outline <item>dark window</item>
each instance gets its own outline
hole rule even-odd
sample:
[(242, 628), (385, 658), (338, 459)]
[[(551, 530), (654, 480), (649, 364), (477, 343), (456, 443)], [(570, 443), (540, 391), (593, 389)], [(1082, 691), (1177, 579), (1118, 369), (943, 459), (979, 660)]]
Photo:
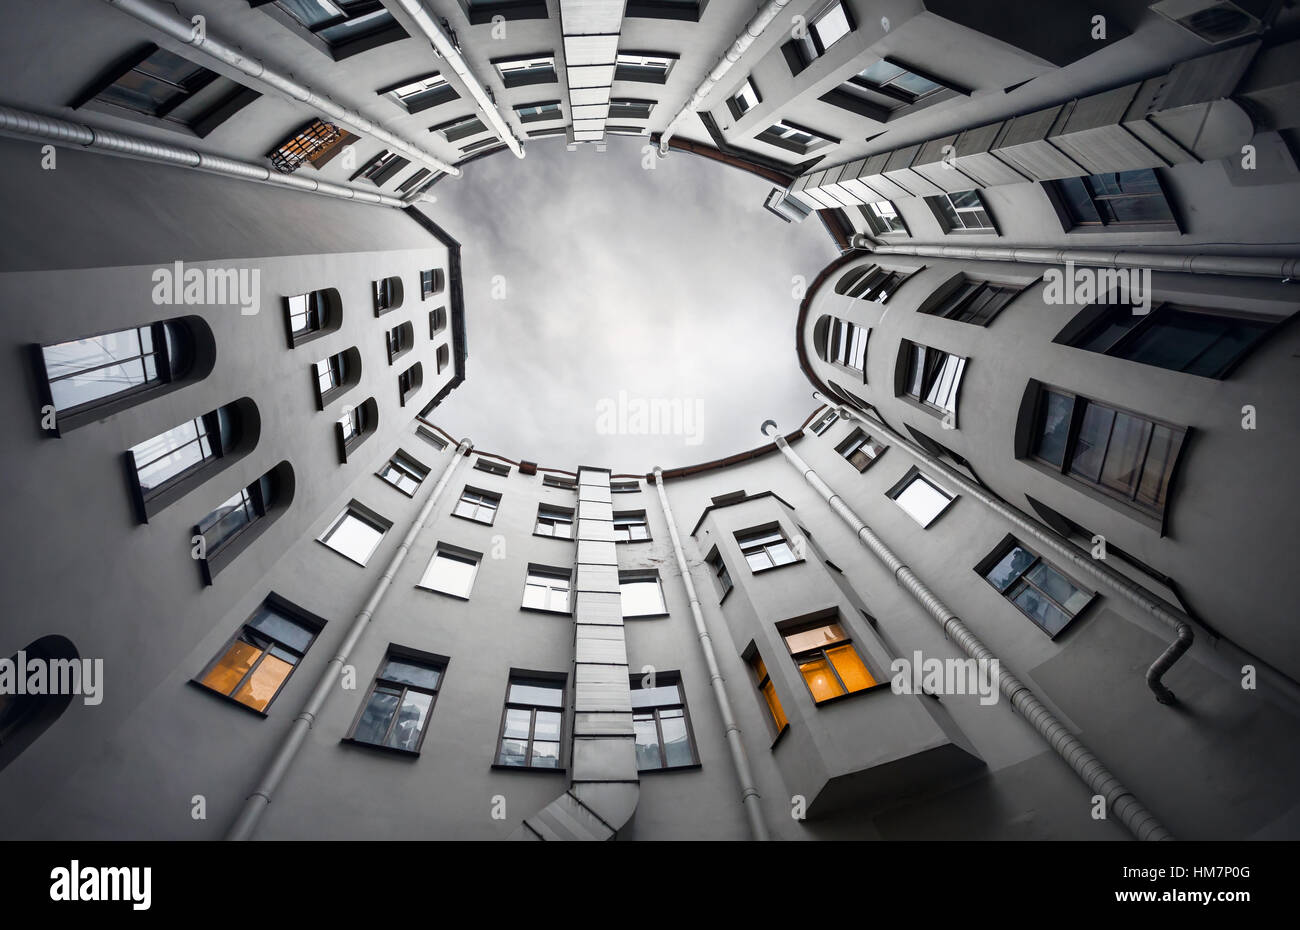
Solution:
[(381, 188), (388, 181), (409, 164), (409, 160), (390, 150), (383, 150), (352, 175), (350, 181), (366, 180)]
[(1093, 598), (1094, 594), (1079, 587), (1051, 564), (1013, 538), (1002, 544), (977, 570), (996, 589), (1050, 636), (1055, 637)]
[(148, 500), (164, 488), (206, 467), (223, 454), (223, 449), (229, 448), (232, 437), (220, 435), (223, 425), (228, 429), (232, 426), (229, 418), (222, 418), (219, 411), (213, 411), (164, 432), (131, 448), (129, 452), (136, 480), (144, 498)]
[(501, 728), (496, 764), (504, 766), (559, 769), (564, 703), (564, 680), (512, 675), (509, 681)]
[(914, 104), (927, 97), (946, 89), (945, 85), (916, 73), (886, 59), (881, 59), (852, 77), (845, 89), (866, 88), (894, 101), (898, 107)]
[(421, 425), (416, 428), (417, 435), (435, 447), (438, 451), (442, 451), (446, 449), (448, 444), (446, 440), (424, 426)]
[(1031, 455), (1074, 479), (1098, 488), (1110, 495), (1154, 514), (1163, 513), (1174, 465), (1185, 436), (1183, 429), (1161, 423), (1082, 397), (1045, 389), (1040, 392)]
[(830, 321), (829, 335), (825, 360), (865, 376), (865, 360), (870, 329), (866, 327), (857, 325), (846, 320), (832, 317)]
[(651, 686), (640, 676), (630, 676), (631, 697), (636, 744), (637, 767), (639, 771), (651, 771), (694, 766), (699, 764), (692, 731), (679, 676), (675, 673), (656, 672)]
[(646, 52), (626, 52), (620, 51), (617, 56), (614, 80), (635, 82), (664, 84), (677, 60), (677, 56), (664, 53)]
[(752, 572), (757, 572), (792, 563), (800, 560), (780, 526), (775, 525), (736, 533), (735, 538)]
[(645, 541), (650, 539), (646, 515), (646, 511), (633, 511), (629, 512), (614, 512), (613, 517), (613, 531), (616, 542), (626, 542)]
[(782, 148), (800, 155), (806, 155), (831, 145), (837, 144), (839, 140), (821, 134), (813, 130), (784, 121), (777, 121), (757, 135), (756, 139)]
[(577, 484), (575, 479), (552, 475), (545, 475), (542, 483), (546, 486), (569, 490), (576, 490)]
[(925, 199), (946, 233), (966, 233), (970, 232), (995, 233), (996, 229), (979, 192), (975, 190), (968, 190), (927, 197)]
[(274, 0), (275, 5), (289, 15), (300, 25), (336, 51), (340, 51), (349, 44), (370, 37), (393, 32), (393, 39), (404, 37), (405, 33), (379, 0)]
[(285, 298), (285, 308), (291, 346), (296, 346), (326, 333), (336, 331), (341, 325), (341, 302), (335, 289), (327, 288)]
[(430, 312), (429, 318), (430, 324), (430, 337), (433, 338), (438, 333), (445, 329), (447, 325), (447, 315), (446, 308), (439, 307)]
[(564, 117), (560, 102), (556, 101), (541, 102), (515, 105), (513, 109), (522, 123), (560, 119)]
[[(50, 694), (14, 693), (0, 693), (0, 771), (12, 762), (45, 732), (65, 712), (73, 697), (69, 689), (54, 689), (63, 692)], [(62, 662), (78, 663), (80, 658), (73, 643), (65, 637), (57, 635), (47, 635), (25, 645), (21, 652), (10, 657), (9, 661), (18, 669), (22, 660), (29, 662), (34, 660), (45, 663)]]
[(710, 553), (706, 560), (719, 585), (719, 599), (724, 599), (734, 586), (731, 576), (725, 562), (722, 558), (719, 550), (715, 547)]
[(313, 367), (317, 388), (318, 397), (324, 402), (345, 385), (348, 374), (348, 365), (343, 352), (313, 363)]
[(387, 331), (385, 335), (388, 360), (390, 364), (413, 347), (414, 333), (412, 324), (406, 321)]
[(322, 627), (322, 623), (272, 594), (257, 610), (196, 680), (200, 684), (259, 712), (268, 708), (303, 657)]
[(788, 720), (764, 662), (756, 650), (747, 659), (757, 688), (762, 696), (770, 716), (775, 731), (779, 736), (788, 726)]
[(746, 79), (733, 95), (727, 98), (726, 102), (733, 119), (739, 119), (760, 103), (762, 99), (751, 77)]
[(696, 0), (628, 0), (625, 15), (630, 18), (650, 18), (671, 19), (687, 21), (698, 21), (700, 14), (700, 3)]
[(353, 742), (374, 745), (411, 753), (419, 752), (446, 668), (446, 662), (409, 658), (402, 654), (395, 654), (390, 650), (380, 667), (348, 739)]
[(434, 73), (381, 90), (380, 93), (389, 95), (410, 113), (414, 114), (457, 98), (458, 94), (443, 75)]
[(442, 292), (445, 287), (445, 273), (440, 269), (421, 270), (421, 300), (426, 299)]
[(436, 354), (436, 363), (437, 373), (440, 375), (449, 363), (450, 357), (450, 351), (448, 345), (444, 344), (438, 347)]
[(432, 177), (432, 173), (430, 169), (424, 168), (420, 168), (403, 180), (397, 187), (397, 192), (408, 195), (414, 192), (423, 190)]
[(968, 278), (964, 278), (943, 300), (931, 307), (921, 309), (925, 313), (976, 325), (986, 325), (1021, 291), (1020, 287), (1000, 284)]
[(400, 451), (395, 453), (377, 474), (384, 480), (408, 496), (413, 496), (421, 483), (428, 474), (429, 469), (404, 453)]
[(51, 402), (60, 416), (92, 409), (131, 394), (142, 393), (189, 374), (194, 360), (194, 341), (189, 327), (182, 321), (169, 321), (41, 347), (44, 377)]
[(403, 291), (400, 278), (393, 276), (372, 282), (375, 314), (377, 316), (400, 307), (403, 300)]
[(1063, 211), (1067, 230), (1083, 227), (1140, 226), (1177, 230), (1177, 225), (1157, 176), (1151, 168), (1066, 179), (1050, 182)]
[(626, 99), (616, 99), (610, 100), (609, 119), (649, 119), (655, 104), (653, 100)]
[(557, 81), (555, 66), (555, 59), (553, 55), (538, 55), (536, 56), (499, 60), (494, 60), (493, 63), (506, 88), (543, 83), (553, 83)]
[(504, 476), (509, 474), (510, 468), (507, 464), (495, 462), (481, 457), (476, 460), (475, 468), (495, 475)]
[(839, 622), (821, 623), (782, 629), (782, 637), (796, 666), (815, 702), (820, 703), (840, 696), (874, 687), (877, 683)]
[[(430, 131), (441, 133), (447, 142), (454, 143), (486, 131), (486, 127), (476, 114), (472, 114), (468, 116), (458, 118), (442, 124), (432, 127)], [(485, 140), (490, 143), (495, 140)]]
[(809, 426), (816, 435), (823, 435), (838, 419), (838, 413), (833, 409), (829, 409)]
[(400, 405), (405, 406), (408, 400), (422, 388), (422, 364), (418, 362), (399, 374), (398, 381)]
[(902, 344), (905, 369), (902, 393), (925, 405), (939, 411), (955, 414), (958, 394), (966, 360), (952, 354), (904, 340)]
[(572, 537), (574, 513), (571, 509), (540, 505), (538, 511), (534, 534), (550, 537), (568, 539)]
[(874, 302), (885, 303), (914, 272), (884, 269), (874, 265), (868, 265), (852, 269), (840, 277), (834, 289), (837, 294)]
[(489, 525), (493, 524), (501, 499), (501, 495), (467, 486), (453, 510), (453, 514), (464, 518)]
[(837, 448), (837, 452), (841, 455), (860, 472), (865, 471), (888, 447), (879, 441), (869, 436), (860, 429), (855, 429)]
[(875, 235), (907, 234), (906, 226), (891, 201), (880, 201), (864, 204), (858, 208)]
[(336, 423), (336, 436), (340, 444), (340, 460), (346, 462), (349, 454), (376, 430), (378, 423), (378, 406), (373, 398), (368, 398), (365, 402), (346, 410)]

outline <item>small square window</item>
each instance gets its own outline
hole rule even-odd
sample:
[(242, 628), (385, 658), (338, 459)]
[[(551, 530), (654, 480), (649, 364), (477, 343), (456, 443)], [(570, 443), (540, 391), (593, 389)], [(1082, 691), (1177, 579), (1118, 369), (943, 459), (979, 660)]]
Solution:
[(907, 228), (891, 201), (878, 201), (862, 205), (859, 209), (875, 235), (907, 234)]
[(662, 615), (667, 613), (661, 585), (657, 571), (631, 571), (619, 573), (619, 579), (622, 615), (625, 619), (637, 617)]
[(467, 486), (453, 509), (453, 514), (460, 517), (489, 525), (493, 524), (501, 499), (501, 495)]
[(440, 543), (437, 548), (421, 579), (419, 586), (426, 589), (454, 596), (463, 599), (469, 598), (481, 559), (481, 554)]
[(526, 577), (522, 606), (534, 610), (568, 614), (570, 610), (571, 572), (564, 570), (530, 565)]
[(391, 523), (358, 504), (354, 501), (337, 517), (320, 537), (319, 541), (352, 561), (364, 566), (379, 544)]
[(756, 136), (757, 140), (782, 148), (802, 156), (807, 155), (832, 145), (838, 144), (839, 140), (786, 121), (777, 121)]
[(571, 539), (573, 534), (574, 511), (572, 509), (539, 505), (535, 530), (535, 535), (564, 539)]
[(921, 473), (914, 466), (903, 479), (888, 492), (889, 496), (923, 528), (928, 528), (951, 504), (955, 496)]
[(377, 673), (348, 738), (351, 742), (367, 744), (410, 753), (419, 753), (427, 727), (446, 668), (446, 661), (411, 657), (405, 653), (390, 649)]
[(428, 473), (428, 469), (411, 457), (400, 451), (394, 454), (377, 475), (409, 497), (413, 497), (416, 491)]
[(561, 764), (562, 728), (564, 709), (564, 678), (537, 677), (524, 674), (512, 674), (509, 681), (501, 726), (496, 764), (502, 766), (547, 769), (559, 769)]
[(973, 233), (996, 234), (997, 230), (990, 216), (981, 194), (975, 190), (968, 190), (927, 197), (925, 201), (940, 223), (945, 233)]
[(727, 105), (734, 119), (739, 119), (761, 102), (761, 98), (751, 78), (747, 78), (733, 96), (727, 98)]
[(783, 565), (795, 563), (802, 560), (778, 524), (772, 524), (768, 526), (735, 533), (735, 538), (752, 572), (756, 573)]
[(860, 429), (855, 429), (846, 440), (839, 445), (836, 451), (853, 465), (860, 472), (865, 471), (888, 447), (882, 443), (866, 434)]
[(650, 537), (646, 515), (646, 511), (613, 512), (613, 523), (615, 542), (629, 542), (648, 541)]

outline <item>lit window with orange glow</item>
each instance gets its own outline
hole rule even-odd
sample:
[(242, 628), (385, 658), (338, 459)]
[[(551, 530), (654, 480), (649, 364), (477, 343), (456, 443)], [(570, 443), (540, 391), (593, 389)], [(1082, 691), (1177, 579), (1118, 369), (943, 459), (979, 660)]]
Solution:
[(315, 637), (319, 628), (291, 615), (285, 608), (268, 600), (240, 630), (229, 644), (208, 666), (197, 680), (202, 685), (259, 712), (264, 712), (279, 692)]
[(819, 703), (851, 693), (868, 689), (878, 684), (839, 623), (827, 623), (785, 632), (783, 638), (815, 702)]
[(771, 680), (764, 662), (760, 655), (756, 651), (747, 659), (757, 687), (764, 700), (778, 735), (784, 731), (788, 725), (788, 721), (774, 686)]

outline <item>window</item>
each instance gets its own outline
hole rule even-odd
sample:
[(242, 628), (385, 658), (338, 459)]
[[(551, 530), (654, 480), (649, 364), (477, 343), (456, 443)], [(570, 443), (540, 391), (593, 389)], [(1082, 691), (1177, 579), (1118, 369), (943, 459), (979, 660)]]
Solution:
[(364, 180), (369, 181), (378, 187), (382, 187), (408, 164), (409, 160), (390, 150), (383, 150), (350, 177), (351, 181)]
[(835, 292), (842, 295), (874, 302), (885, 303), (914, 272), (884, 269), (874, 265), (868, 265), (852, 269), (839, 278), (835, 287)]
[(726, 102), (733, 119), (739, 119), (761, 102), (761, 97), (752, 81), (752, 77), (748, 77), (741, 86)]
[(445, 273), (440, 269), (421, 270), (421, 299), (423, 300), (442, 292), (445, 287)]
[(632, 542), (649, 540), (650, 536), (645, 511), (613, 512), (613, 523), (615, 542)]
[(373, 397), (354, 407), (345, 407), (345, 412), (336, 423), (335, 431), (340, 455), (340, 461), (345, 463), (354, 450), (373, 434), (378, 424), (378, 406)]
[(870, 330), (866, 327), (859, 326), (846, 320), (832, 317), (830, 321), (828, 348), (826, 360), (841, 367), (865, 376), (865, 358)]
[(508, 475), (510, 470), (509, 466), (503, 463), (499, 463), (481, 457), (476, 460), (475, 467), (477, 469), (494, 475), (503, 476)]
[(712, 571), (719, 586), (719, 597), (720, 601), (726, 598), (734, 586), (731, 576), (725, 562), (722, 558), (719, 550), (715, 547), (706, 558), (706, 562)]
[(430, 326), (430, 338), (434, 338), (437, 334), (445, 329), (447, 325), (447, 312), (445, 307), (440, 307), (430, 312), (429, 316)]
[(413, 346), (414, 336), (412, 323), (406, 322), (398, 325), (385, 332), (386, 348), (388, 359), (390, 365), (398, 358), (410, 350)]
[(422, 364), (417, 362), (406, 370), (399, 374), (398, 382), (400, 405), (405, 406), (408, 400), (419, 391), (422, 386)]
[(922, 345), (902, 340), (904, 382), (901, 393), (924, 405), (944, 413), (955, 414), (958, 394), (966, 360), (951, 354)]
[[(68, 709), (73, 697), (69, 689), (57, 688), (55, 694), (33, 694), (25, 688), (26, 693), (0, 695), (0, 771), (10, 764), (41, 736)], [(47, 664), (62, 661), (76, 662), (80, 658), (74, 644), (64, 636), (46, 635), (27, 644), (20, 652), (8, 657), (15, 669), (22, 667), (22, 663), (36, 661)]]
[(686, 21), (698, 21), (700, 13), (700, 0), (628, 0), (625, 15), (630, 18), (649, 18), (670, 19)]
[(423, 190), (432, 177), (432, 170), (425, 168), (420, 168), (403, 180), (396, 188), (397, 192), (406, 195), (412, 194)]
[(835, 1), (827, 6), (819, 13), (809, 18), (805, 35), (792, 43), (796, 50), (802, 66), (806, 66), (824, 54), (830, 47), (853, 31), (854, 25), (845, 6), (840, 0)]
[(892, 499), (923, 528), (927, 528), (945, 511), (955, 498), (955, 496), (921, 473), (913, 466), (899, 483), (888, 492), (888, 496)]
[(751, 570), (755, 573), (783, 565), (790, 564), (801, 560), (796, 554), (788, 539), (778, 524), (769, 525), (771, 526), (735, 533), (736, 540)]
[(439, 543), (431, 560), (419, 584), (423, 588), (451, 595), (463, 599), (468, 599), (474, 583), (481, 558), (481, 554)]
[(400, 307), (403, 300), (403, 291), (400, 278), (393, 276), (372, 282), (375, 314), (377, 316)]
[(146, 501), (155, 495), (163, 488), (203, 468), (222, 455), (223, 446), (228, 446), (228, 442), (223, 442), (220, 433), (222, 421), (218, 410), (175, 427), (131, 448), (129, 455), (136, 481)]
[(858, 208), (875, 235), (907, 234), (907, 228), (891, 201), (880, 201), (864, 204)]
[(267, 505), (259, 482), (238, 491), (201, 520), (197, 526), (198, 534), (204, 538), (204, 551), (210, 556), (232, 541), (235, 537), (265, 514)]
[(554, 55), (537, 55), (539, 56), (508, 59), (499, 59), (492, 62), (503, 82), (506, 88), (542, 83), (552, 83), (557, 81)]
[(1010, 536), (977, 570), (997, 590), (1050, 636), (1054, 638), (1093, 598), (1093, 593), (1080, 588), (1052, 565)]
[(547, 19), (548, 13), (545, 0), (462, 0), (467, 3), (470, 24), (489, 24), (494, 16), (501, 15), (505, 20)]
[(1072, 478), (1089, 485), (1138, 508), (1157, 515), (1163, 512), (1174, 467), (1186, 431), (1082, 397), (1045, 389), (1040, 393), (1032, 440), (1031, 456)]
[(576, 490), (577, 486), (576, 479), (568, 478), (562, 476), (552, 475), (545, 475), (543, 481), (545, 486), (568, 490)]
[(315, 119), (267, 154), (275, 170), (280, 173), (293, 173), (306, 162), (319, 169), (345, 148), (356, 142), (359, 137), (333, 124)]
[(1049, 190), (1055, 195), (1054, 202), (1060, 212), (1065, 230), (1113, 227), (1136, 227), (1177, 231), (1177, 224), (1155, 172), (1151, 169), (1136, 170), (1065, 179), (1049, 182)]
[(1136, 362), (1209, 378), (1223, 378), (1276, 324), (1276, 320), (1206, 309), (1160, 304), (1144, 315), (1128, 304), (1107, 306), (1085, 329), (1067, 343), (1074, 347)]
[(663, 615), (667, 612), (657, 571), (628, 571), (619, 573), (622, 618)]
[(647, 687), (642, 676), (630, 676), (631, 698), (636, 745), (637, 767), (639, 771), (652, 771), (696, 766), (698, 762), (694, 741), (679, 676), (674, 672), (657, 672), (654, 676), (654, 687)]
[(336, 57), (375, 46), (376, 42), (362, 42), (367, 39), (378, 38), (385, 42), (406, 37), (406, 34), (379, 0), (274, 0), (275, 5), (334, 52)]
[(788, 721), (765, 664), (758, 652), (754, 650), (747, 660), (757, 688), (762, 696), (777, 735), (783, 733), (788, 726)]
[(323, 621), (304, 612), (273, 594), (269, 596), (232, 639), (195, 680), (203, 686), (259, 712), (265, 712), (278, 694), (324, 625)]
[(874, 687), (877, 683), (839, 623), (831, 622), (783, 629), (782, 636), (788, 649), (815, 702), (820, 704), (828, 700)]
[(320, 542), (352, 561), (364, 566), (379, 544), (391, 523), (353, 500), (334, 520), (319, 538)]
[(614, 80), (635, 82), (664, 84), (677, 60), (676, 56), (658, 53), (624, 52), (620, 51), (617, 55)]
[(184, 377), (190, 372), (194, 361), (194, 341), (189, 327), (182, 321), (168, 321), (42, 347), (40, 351), (44, 382), (48, 387), (49, 400), (60, 416), (90, 410)]
[(640, 485), (638, 481), (634, 480), (628, 481), (611, 481), (610, 486), (611, 493), (636, 493), (640, 491)]
[(925, 201), (938, 220), (946, 233), (996, 233), (996, 229), (979, 192), (974, 190), (968, 190), (927, 197)]
[(448, 346), (444, 344), (438, 347), (436, 354), (436, 373), (441, 374), (444, 369), (448, 366), (450, 359), (450, 351)]
[(238, 491), (205, 516), (196, 524), (194, 532), (203, 538), (200, 563), (205, 583), (210, 584), (217, 573), (237, 555), (251, 544), (291, 501), (293, 489), (293, 474), (291, 466), (284, 461), (247, 486)]
[(529, 609), (569, 614), (570, 610), (571, 573), (563, 570), (530, 565), (526, 577), (522, 606)]
[(552, 769), (559, 769), (564, 701), (564, 680), (512, 675), (509, 680), (496, 764), (503, 766)]
[(486, 131), (486, 127), (475, 113), (467, 116), (457, 118), (448, 122), (432, 127), (430, 131), (441, 133), (447, 142), (454, 143)]
[(609, 119), (649, 119), (656, 101), (639, 99), (624, 98), (610, 100)]
[(879, 441), (867, 435), (860, 429), (855, 429), (835, 450), (860, 472), (865, 471), (868, 466), (875, 462), (888, 447)]
[(324, 399), (343, 386), (347, 367), (344, 357), (341, 353), (313, 363), (313, 369), (315, 376), (318, 398)]
[(914, 104), (922, 99), (945, 89), (945, 85), (918, 74), (886, 59), (882, 59), (863, 70), (850, 80), (851, 84), (867, 88), (893, 100), (900, 106)]
[(514, 105), (514, 110), (517, 117), (524, 123), (560, 119), (564, 118), (559, 100), (534, 103)]
[(397, 451), (376, 475), (409, 497), (413, 497), (420, 484), (428, 474), (429, 469), (401, 451)]
[(572, 509), (562, 508), (544, 505), (539, 505), (534, 534), (536, 535), (567, 539), (572, 538), (574, 514)]
[(505, 149), (505, 145), (499, 142), (494, 138), (489, 138), (480, 140), (460, 148), (461, 154), (468, 154), (477, 151), (489, 149), (492, 151), (500, 151)]
[(457, 98), (458, 94), (445, 77), (438, 73), (433, 73), (381, 90), (379, 94), (387, 94), (410, 113), (414, 114)]
[(411, 656), (390, 649), (378, 671), (348, 738), (352, 742), (373, 745), (410, 753), (419, 753), (426, 729), (446, 668), (446, 660)]
[(446, 449), (448, 444), (446, 440), (429, 429), (419, 424), (416, 429), (416, 433), (423, 439), (435, 447), (438, 451), (442, 451)]
[(987, 325), (1022, 289), (1017, 286), (997, 284), (963, 276), (952, 290), (936, 303), (927, 302), (919, 308), (919, 312), (981, 326)]
[(823, 435), (839, 418), (838, 413), (833, 409), (828, 409), (809, 426), (816, 435)]
[(336, 331), (341, 325), (341, 302), (337, 290), (330, 288), (313, 291), (306, 294), (285, 297), (285, 306), (290, 346), (293, 347), (329, 332)]
[(778, 121), (757, 135), (756, 139), (782, 148), (800, 155), (806, 155), (839, 142), (835, 139), (786, 121)]
[(497, 510), (501, 499), (500, 495), (466, 486), (458, 502), (453, 509), (453, 514), (466, 519), (490, 525), (494, 522)]

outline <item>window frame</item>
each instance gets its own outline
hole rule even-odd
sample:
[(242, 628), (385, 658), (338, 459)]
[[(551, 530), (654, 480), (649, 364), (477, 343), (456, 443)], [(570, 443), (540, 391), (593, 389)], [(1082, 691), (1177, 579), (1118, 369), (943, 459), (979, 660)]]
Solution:
[[(428, 733), (430, 723), (436, 708), (436, 703), (446, 677), (450, 658), (423, 653), (390, 643), (379, 663), (366, 693), (342, 742), (412, 757), (419, 756)], [(386, 745), (385, 742), (400, 719), (406, 696), (412, 690), (430, 696), (430, 702), (416, 746), (412, 749)], [(399, 689), (396, 708), (380, 743), (357, 738), (356, 733), (376, 691), (382, 685), (394, 689)], [(437, 684), (433, 688), (385, 678), (381, 675), (391, 661), (420, 666), (437, 672)]]
[[(654, 671), (655, 682), (654, 689), (640, 688), (645, 675), (629, 675), (630, 690), (634, 696), (637, 691), (653, 690), (671, 685), (677, 689), (679, 701), (675, 703), (649, 705), (649, 709), (636, 707), (634, 697), (632, 710), (634, 739), (636, 744), (635, 726), (637, 716), (649, 713), (656, 730), (661, 765), (653, 768), (642, 768), (637, 760), (638, 775), (645, 773), (698, 770), (702, 764), (680, 673), (676, 671)], [(681, 710), (686, 734), (686, 744), (690, 754), (690, 762), (667, 765), (667, 748), (664, 740), (662, 721), (659, 712), (663, 710)]]
[[(939, 224), (945, 235), (1000, 235), (1000, 229), (981, 190), (977, 188), (971, 188), (966, 190), (946, 192), (936, 195), (924, 196), (925, 202)], [(976, 207), (958, 206), (953, 200), (953, 195), (973, 194), (980, 204)], [(967, 226), (962, 219), (963, 214), (976, 215), (977, 213), (982, 215), (989, 225)]]
[[(1040, 182), (1065, 233), (1093, 234), (1111, 232), (1170, 232), (1182, 234), (1183, 230), (1161, 173), (1154, 167), (1073, 177)], [(1156, 220), (1126, 221), (1117, 219), (1108, 221), (1099, 204), (1113, 201), (1158, 198), (1163, 205), (1168, 218)], [(1146, 172), (1150, 174), (1157, 190), (1144, 193), (1098, 194), (1095, 179), (1110, 175), (1137, 174)], [(1077, 181), (1097, 218), (1093, 220), (1080, 217), (1073, 204), (1073, 200), (1065, 191), (1065, 184)]]
[[(844, 618), (836, 611), (832, 610), (804, 620), (788, 621), (777, 624), (777, 631), (798, 675), (815, 707), (821, 707), (859, 695), (891, 687), (889, 677), (881, 678), (858, 648)], [(872, 678), (873, 684), (849, 691), (829, 652), (846, 646), (851, 649), (864, 670)], [(831, 672), (841, 693), (818, 700), (801, 667), (816, 658), (820, 659)], [(839, 628), (841, 638), (816, 646), (795, 651), (789, 641), (789, 637), (833, 626)]]
[[(343, 509), (327, 526), (315, 540), (342, 557), (362, 567), (366, 566), (371, 558), (382, 544), (387, 533), (392, 527), (393, 523), (357, 501), (352, 499)], [(376, 531), (380, 534), (363, 559), (359, 559), (331, 544), (330, 539), (350, 517)]]
[(710, 569), (719, 588), (719, 604), (725, 601), (727, 597), (735, 588), (734, 581), (731, 576), (729, 567), (718, 546), (715, 545), (705, 559), (705, 563)]
[[(973, 569), (1000, 597), (1014, 606), (1041, 632), (1053, 641), (1065, 633), (1099, 598), (1098, 592), (1079, 583), (1073, 575), (1062, 570), (1054, 563), (1045, 558), (1037, 549), (1024, 544), (1013, 534), (1007, 534)], [(1086, 601), (1073, 612), (1034, 582), (1025, 577), (1040, 562), (1060, 576), (1076, 590), (1087, 597)], [(1020, 594), (1020, 585), (1030, 587), (1068, 618), (1056, 633), (1051, 633), (1014, 599)], [(1033, 556), (1032, 561), (1022, 569), (1001, 589), (987, 576), (1016, 547)]]
[[(520, 609), (526, 611), (566, 616), (572, 616), (575, 598), (573, 570), (533, 563), (529, 563), (526, 568), (523, 594)], [(529, 587), (546, 588), (545, 603), (549, 605), (554, 594), (559, 589), (549, 584), (534, 583), (533, 578), (564, 582), (563, 590), (566, 606), (563, 610), (552, 607), (527, 604)]]
[[(562, 773), (566, 771), (566, 752), (568, 685), (567, 676), (559, 673), (534, 672), (515, 669), (511, 669), (508, 676), (492, 766), (495, 770), (557, 772)], [(501, 762), (509, 711), (513, 709), (530, 711), (529, 733), (524, 764), (512, 765)], [(532, 765), (534, 743), (539, 741), (536, 737), (537, 715), (539, 711), (558, 713), (560, 719), (556, 763), (554, 767)], [(560, 702), (558, 706), (547, 705), (510, 700), (512, 686), (516, 683), (527, 686), (558, 686), (560, 691)], [(515, 741), (519, 737), (509, 737)], [(552, 740), (540, 740), (548, 743)]]
[[(492, 526), (499, 511), (502, 500), (502, 494), (469, 485), (465, 485), (460, 496), (452, 507), (451, 516), (483, 525)], [(481, 519), (477, 516), (468, 516), (458, 512), (463, 504), (467, 503), (466, 497), (470, 495), (476, 496), (477, 500), (473, 502), (473, 510), (475, 514), (484, 509), (486, 501), (491, 501), (491, 519), (487, 520)]]
[[(423, 590), (464, 601), (469, 601), (482, 564), (483, 554), (440, 541), (435, 544), (434, 550), (426, 566), (416, 587)], [(432, 567), (440, 555), (449, 560), (472, 565), (473, 571), (465, 594), (460, 594), (455, 592), (433, 587), (428, 580)]]
[[(375, 475), (387, 484), (409, 498), (414, 498), (423, 482), (429, 475), (430, 469), (399, 447)], [(385, 474), (390, 468), (403, 473), (414, 480), (415, 484), (414, 488), (408, 492), (399, 483), (388, 478)]]
[(751, 642), (742, 655), (742, 659), (746, 664), (761, 705), (764, 709), (764, 718), (768, 725), (772, 737), (771, 742), (772, 747), (791, 729), (789, 715), (785, 711), (770, 670), (755, 643)]
[[(623, 620), (666, 617), (670, 615), (662, 582), (659, 572), (655, 569), (629, 569), (618, 571), (618, 581), (620, 589), (620, 614)], [(623, 599), (623, 584), (628, 583), (643, 583), (653, 579), (657, 588), (659, 604), (661, 609), (657, 612), (633, 614), (629, 615), (624, 612)]]
[[(912, 466), (898, 482), (886, 492), (886, 496), (895, 502), (905, 514), (924, 530), (931, 528), (947, 513), (951, 510), (953, 505), (960, 495), (949, 491), (922, 471), (916, 466)], [(948, 500), (925, 524), (910, 510), (898, 500), (916, 481), (921, 481)]]
[[(615, 539), (615, 543), (640, 543), (652, 541), (647, 513), (644, 509), (636, 511), (613, 511), (612, 515)], [(620, 518), (623, 518), (623, 525), (628, 528), (627, 538), (621, 538), (620, 533)], [(643, 529), (644, 536), (637, 537), (634, 529), (637, 525)], [(639, 516), (639, 520), (633, 519)]]
[[(734, 531), (732, 535), (735, 543), (752, 575), (756, 575), (789, 566), (801, 564), (806, 560), (800, 555), (796, 546), (789, 535), (778, 520), (757, 526)], [(792, 555), (790, 561), (778, 562), (768, 550), (783, 544)], [(759, 550), (771, 564), (756, 569), (750, 559), (751, 553), (756, 555)], [(756, 546), (753, 540), (770, 539), (775, 534), (779, 539)]]
[[(614, 81), (624, 81), (636, 83), (666, 84), (679, 59), (674, 53), (627, 50), (619, 49), (616, 54)], [(664, 62), (662, 70), (656, 64), (644, 64), (648, 60)], [(639, 61), (621, 61), (625, 57)]]
[[(878, 461), (890, 446), (868, 433), (860, 427), (856, 427), (841, 443), (836, 446), (836, 451), (850, 466), (855, 468), (859, 473), (863, 473)], [(862, 462), (857, 461), (852, 457), (860, 454), (864, 456)], [(863, 451), (870, 448), (869, 452)]]
[[(951, 414), (953, 430), (957, 428), (961, 392), (969, 359), (941, 349), (904, 339), (900, 343), (900, 356), (896, 364), (896, 395), (929, 414), (942, 418)], [(951, 368), (952, 373), (948, 389), (941, 394), (949, 399), (947, 405), (929, 399), (942, 389)], [(919, 383), (914, 394), (913, 389), (919, 363)]]

